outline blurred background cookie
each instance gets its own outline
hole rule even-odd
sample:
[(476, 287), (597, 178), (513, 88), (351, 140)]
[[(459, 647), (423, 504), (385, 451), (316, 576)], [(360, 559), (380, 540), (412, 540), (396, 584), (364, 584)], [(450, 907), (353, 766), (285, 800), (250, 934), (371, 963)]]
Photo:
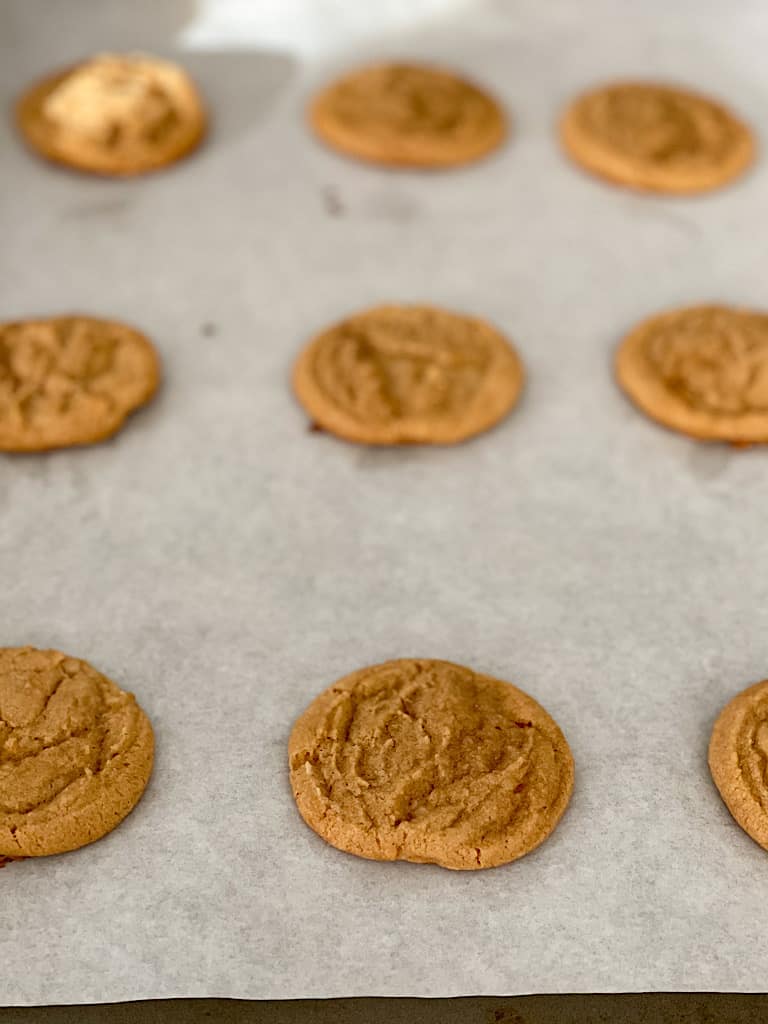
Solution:
[(507, 132), (506, 118), (499, 104), (479, 87), (447, 70), (419, 65), (394, 63), (370, 66), (349, 73), (320, 92), (311, 103), (309, 117), (316, 134), (326, 143), (345, 154), (375, 163), (426, 168), (436, 168), (464, 164), (484, 156), (501, 145)]
[(100, 54), (73, 67), (50, 75), (30, 87), (18, 101), (16, 112), (18, 125), (24, 138), (35, 151), (47, 159), (85, 171), (114, 176), (133, 175), (163, 167), (185, 156), (201, 142), (206, 126), (206, 116), (197, 88), (182, 67), (151, 56), (128, 54)]
[(616, 356), (617, 379), (626, 394), (648, 415), (666, 426), (697, 438), (744, 443), (768, 442), (768, 315), (734, 308), (713, 305), (686, 308), (657, 315), (642, 322), (621, 343)]
[(487, 430), (509, 413), (519, 399), (524, 377), (522, 364), (513, 347), (494, 327), (484, 321), (435, 308), (418, 306), (380, 306), (358, 313), (320, 333), (301, 353), (294, 368), (293, 383), (298, 399), (318, 426), (345, 439), (368, 444), (455, 443)]
[(688, 90), (649, 82), (623, 82), (601, 86), (581, 96), (570, 105), (561, 121), (561, 138), (566, 151), (577, 164), (596, 175), (619, 184), (664, 193), (693, 193), (717, 188), (742, 173), (752, 161), (755, 147), (750, 129), (718, 102)]
[(0, 323), (0, 451), (37, 451), (92, 443), (109, 437), (119, 429), (128, 415), (155, 395), (160, 379), (160, 363), (155, 348), (145, 336), (127, 325), (86, 316), (64, 316), (35, 320)]

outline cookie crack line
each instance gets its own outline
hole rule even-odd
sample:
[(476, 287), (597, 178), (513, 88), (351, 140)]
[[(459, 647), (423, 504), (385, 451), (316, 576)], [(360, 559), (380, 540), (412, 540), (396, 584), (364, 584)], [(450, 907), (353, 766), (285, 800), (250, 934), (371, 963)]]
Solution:
[(129, 755), (136, 743), (132, 743), (104, 759), (104, 749), (108, 735), (108, 730), (100, 729), (100, 725), (97, 721), (93, 726), (76, 731), (65, 737), (59, 742), (45, 746), (34, 752), (18, 758), (9, 757), (6, 755), (0, 756), (0, 770), (7, 765), (19, 766), (26, 761), (33, 760), (43, 753), (60, 748), (73, 739), (79, 739), (94, 733), (103, 733), (95, 768), (84, 766), (78, 775), (67, 782), (49, 798), (33, 805), (26, 810), (13, 809), (0, 803), (0, 813), (23, 816), (43, 810), (55, 802), (69, 789), (85, 779), (92, 778), (97, 779), (110, 765), (115, 759)]
[(51, 702), (57, 694), (65, 681), (70, 678), (62, 670), (62, 674), (55, 684), (53, 689), (46, 699), (40, 712), (33, 721), (33, 724), (39, 722), (40, 720), (47, 712)]
[[(6, 806), (0, 800), (0, 813), (16, 816), (23, 816), (29, 814), (34, 814), (45, 809), (55, 802), (73, 786), (85, 779), (91, 778), (96, 779), (105, 771), (116, 758), (123, 757), (131, 753), (132, 744), (114, 754), (105, 761), (103, 759), (103, 742), (101, 742), (101, 751), (96, 760), (96, 768), (86, 766), (73, 778), (62, 784), (61, 788), (54, 793), (47, 799), (35, 804), (26, 810), (19, 810)], [(80, 739), (97, 730), (96, 726), (81, 732), (76, 732), (57, 743), (53, 743), (34, 753), (18, 759), (3, 757), (0, 761), (0, 770), (7, 765), (19, 766), (36, 758), (47, 751), (54, 751), (67, 743), (72, 739)]]
[(81, 739), (96, 731), (96, 726), (92, 725), (70, 732), (57, 741), (49, 743), (44, 742), (41, 746), (20, 755), (11, 755), (4, 748), (4, 744), (0, 744), (0, 770), (6, 765), (19, 765), (29, 760), (33, 760), (42, 754), (59, 748), (74, 739)]

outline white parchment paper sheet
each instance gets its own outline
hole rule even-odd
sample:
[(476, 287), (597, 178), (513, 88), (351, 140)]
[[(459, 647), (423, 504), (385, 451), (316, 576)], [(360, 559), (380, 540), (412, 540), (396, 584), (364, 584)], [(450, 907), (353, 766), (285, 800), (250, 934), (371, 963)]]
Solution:
[[(183, 53), (209, 100), (215, 125), (207, 148), (172, 171), (135, 181), (100, 181), (50, 168), (28, 156), (3, 121), (0, 158), (2, 318), (81, 310), (134, 322), (156, 339), (166, 366), (165, 390), (113, 443), (34, 458), (0, 456), (0, 643), (56, 646), (89, 660), (139, 697), (158, 730), (157, 769), (143, 803), (113, 835), (74, 854), (10, 866), (0, 873), (0, 1004), (28, 1004), (207, 995), (260, 998), (636, 990), (766, 990), (768, 858), (731, 820), (709, 779), (704, 756), (713, 716), (738, 689), (768, 674), (768, 454), (693, 443), (651, 424), (622, 398), (610, 376), (610, 354), (625, 330), (653, 310), (711, 299), (767, 307), (768, 161), (729, 190), (690, 200), (639, 197), (592, 181), (564, 162), (552, 128), (566, 98), (594, 81), (618, 75), (662, 76), (703, 88), (726, 99), (766, 136), (768, 11), (762, 2), (642, 2), (500, 0), (431, 18), (427, 26), (310, 63), (273, 49)], [(578, 762), (575, 797), (558, 830), (538, 852), (509, 867), (471, 874), (354, 859), (325, 845), (298, 819), (286, 776), (286, 741), (292, 721), (316, 693), (346, 671), (395, 656), (443, 656), (510, 680), (534, 694), (562, 725)], [(365, 450), (310, 431), (286, 384), (293, 357), (315, 329), (376, 301), (427, 301), (488, 317), (514, 338), (530, 372), (520, 409), (492, 434), (451, 449)], [(301, 121), (306, 94), (325, 74), (374, 53), (428, 57), (455, 65), (488, 84), (514, 112), (514, 137), (498, 156), (465, 170), (440, 174), (392, 173), (342, 160), (313, 142)], [(190, 2), (6, 2), (2, 4), (0, 77), (5, 101), (28, 79), (90, 51), (117, 47), (169, 52), (194, 13)]]

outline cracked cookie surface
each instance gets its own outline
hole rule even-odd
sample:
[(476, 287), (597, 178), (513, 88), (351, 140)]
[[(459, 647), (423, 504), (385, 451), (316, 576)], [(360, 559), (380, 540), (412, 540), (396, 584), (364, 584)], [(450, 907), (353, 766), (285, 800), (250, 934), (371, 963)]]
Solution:
[(581, 96), (570, 105), (561, 122), (561, 137), (567, 152), (576, 163), (595, 174), (616, 183), (645, 190), (673, 193), (692, 193), (717, 188), (742, 173), (752, 161), (755, 147), (751, 132), (739, 119), (719, 103), (691, 91), (655, 83), (620, 82), (603, 86)]
[(748, 835), (768, 851), (768, 679), (746, 689), (731, 700), (719, 714), (712, 731), (708, 757), (711, 774), (724, 802), (735, 820)]
[(370, 444), (455, 443), (485, 431), (502, 419), (517, 402), (523, 385), (523, 367), (514, 349), (495, 328), (481, 320), (427, 307), (380, 306), (355, 315), (321, 333), (303, 350), (293, 370), (294, 392), (314, 422), (326, 430), (348, 440)]
[(138, 802), (151, 775), (155, 742), (150, 722), (131, 694), (126, 693), (84, 661), (56, 651), (25, 648), (0, 648), (0, 858), (45, 856), (76, 849), (103, 837), (120, 823)]
[(197, 146), (205, 133), (206, 117), (201, 99), (192, 81), (182, 68), (170, 62), (139, 54), (100, 54), (69, 69), (52, 74), (29, 88), (17, 103), (17, 122), (24, 138), (33, 149), (47, 159), (89, 172), (116, 176), (137, 174), (156, 169), (178, 160)]
[(71, 316), (0, 323), (0, 451), (36, 451), (92, 443), (109, 437), (119, 429), (130, 412), (147, 402), (157, 390), (160, 374), (159, 360), (155, 349), (146, 337), (126, 325), (84, 316)]
[(446, 70), (410, 64), (380, 64), (356, 70), (338, 80), (317, 95), (310, 107), (310, 121), (317, 135), (329, 145), (349, 155), (372, 162), (394, 165), (433, 168), (462, 164), (482, 157), (501, 144), (506, 134), (506, 119), (499, 105), (486, 93), (471, 83)]
[(745, 310), (713, 305), (687, 308), (654, 316), (638, 325), (621, 343), (616, 356), (616, 376), (624, 391), (645, 413), (667, 426), (695, 437), (739, 443), (768, 442), (768, 315)]
[(556, 723), (536, 701), (512, 685), (446, 661), (400, 659), (363, 669), (343, 678), (318, 696), (295, 723), (289, 742), (290, 780), (298, 808), (307, 824), (334, 847), (370, 859), (435, 863), (452, 869), (479, 869), (514, 861), (539, 845), (554, 829), (571, 798), (574, 770), (570, 748)]

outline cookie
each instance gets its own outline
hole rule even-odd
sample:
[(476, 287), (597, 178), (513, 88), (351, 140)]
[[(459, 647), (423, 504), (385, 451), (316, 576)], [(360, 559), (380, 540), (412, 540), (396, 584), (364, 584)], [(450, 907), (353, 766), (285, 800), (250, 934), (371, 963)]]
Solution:
[(722, 105), (702, 95), (675, 87), (645, 82), (621, 82), (600, 87), (578, 98), (567, 110), (561, 124), (561, 137), (566, 151), (577, 164), (600, 177), (625, 186), (664, 193), (697, 193), (722, 186), (743, 172), (753, 159), (755, 145), (750, 129)]
[(142, 334), (126, 325), (85, 316), (66, 316), (35, 320), (0, 323), (0, 451), (30, 452), (92, 443), (111, 436), (120, 428), (129, 413), (148, 401), (156, 391), (160, 377), (159, 359), (153, 346)]
[(369, 444), (454, 443), (485, 431), (507, 415), (517, 401), (523, 385), (523, 365), (509, 342), (485, 321), (428, 307), (380, 306), (352, 316), (318, 335), (302, 352), (293, 370), (294, 391), (313, 421), (322, 428), (348, 440)]
[(131, 694), (124, 692), (86, 662), (55, 651), (24, 648), (0, 648), (0, 858), (45, 856), (73, 850), (99, 839), (115, 828), (137, 804), (150, 778), (153, 762), (154, 740), (150, 722)]
[(319, 93), (310, 106), (309, 117), (312, 127), (321, 140), (347, 155), (379, 164), (425, 168), (436, 168), (459, 165), (479, 159), (501, 145), (507, 133), (505, 114), (493, 98), (473, 84), (446, 70), (418, 65), (400, 64), (380, 64), (353, 71)]
[(344, 677), (317, 697), (296, 722), (289, 740), (290, 781), (299, 812), (309, 826), (331, 845), (364, 858), (432, 863), (454, 869), (475, 869), (496, 866), (515, 860), (537, 847), (554, 830), (570, 799), (575, 771), (570, 748), (556, 723), (536, 701), (512, 685), (445, 661), (402, 659), (366, 668)]
[(88, 172), (111, 176), (135, 175), (160, 168), (176, 161), (197, 147), (206, 132), (206, 116), (201, 99), (192, 81), (182, 68), (170, 62), (139, 54), (100, 54), (71, 68), (52, 74), (27, 89), (18, 102), (16, 110), (17, 123), (25, 140), (40, 155), (52, 161)]
[(768, 442), (768, 315), (728, 307), (712, 305), (686, 308), (655, 316), (641, 323), (622, 342), (616, 356), (617, 378), (624, 391), (647, 415), (669, 427), (697, 438), (728, 441), (737, 444)]
[(720, 713), (714, 725), (709, 746), (708, 758), (711, 774), (723, 800), (735, 820), (748, 835), (768, 851), (768, 679), (746, 689), (731, 700)]

